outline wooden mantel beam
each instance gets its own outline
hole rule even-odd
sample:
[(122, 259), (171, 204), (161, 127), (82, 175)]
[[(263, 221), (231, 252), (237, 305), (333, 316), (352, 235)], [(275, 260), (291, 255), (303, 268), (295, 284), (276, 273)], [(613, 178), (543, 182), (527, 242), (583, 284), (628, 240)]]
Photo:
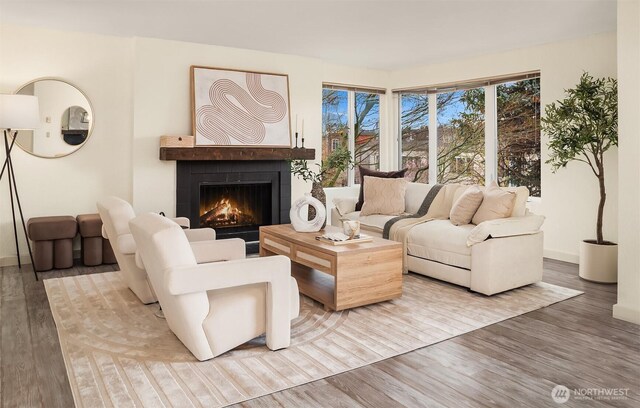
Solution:
[(190, 161), (213, 160), (220, 161), (264, 160), (283, 160), (304, 159), (311, 160), (315, 159), (315, 149), (299, 148), (267, 148), (245, 147), (228, 147), (206, 146), (198, 146), (196, 147), (160, 147), (159, 156), (160, 160), (169, 161)]

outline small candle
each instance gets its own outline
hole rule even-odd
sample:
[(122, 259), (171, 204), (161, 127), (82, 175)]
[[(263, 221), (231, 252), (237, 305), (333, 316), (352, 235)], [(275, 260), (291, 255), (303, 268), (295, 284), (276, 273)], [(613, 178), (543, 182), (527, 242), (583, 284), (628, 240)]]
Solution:
[(298, 130), (298, 114), (296, 114), (296, 120), (295, 131), (297, 134)]
[(302, 120), (302, 138), (304, 138), (304, 117)]

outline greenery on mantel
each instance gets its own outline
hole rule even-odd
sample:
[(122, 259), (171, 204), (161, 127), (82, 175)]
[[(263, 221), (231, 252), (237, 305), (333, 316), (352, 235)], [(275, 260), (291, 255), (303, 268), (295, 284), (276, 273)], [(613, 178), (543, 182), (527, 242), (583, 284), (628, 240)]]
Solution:
[(305, 181), (316, 183), (322, 183), (323, 187), (334, 187), (340, 173), (346, 170), (354, 167), (354, 163), (353, 158), (349, 150), (345, 147), (340, 147), (332, 152), (327, 158), (322, 160), (321, 164), (315, 164), (319, 168), (314, 171), (309, 166), (307, 160), (298, 159), (291, 161), (291, 173)]
[(545, 162), (551, 165), (554, 173), (560, 168), (564, 168), (571, 161), (580, 161), (589, 165), (594, 175), (598, 178), (600, 193), (597, 217), (597, 244), (606, 244), (603, 238), (603, 212), (606, 200), (604, 157), (604, 153), (612, 147), (618, 145), (617, 80), (612, 78), (594, 78), (585, 71), (576, 87), (572, 89), (565, 90), (566, 98), (546, 106), (545, 115), (542, 119), (542, 129), (550, 138), (548, 145), (550, 152), (550, 158)]

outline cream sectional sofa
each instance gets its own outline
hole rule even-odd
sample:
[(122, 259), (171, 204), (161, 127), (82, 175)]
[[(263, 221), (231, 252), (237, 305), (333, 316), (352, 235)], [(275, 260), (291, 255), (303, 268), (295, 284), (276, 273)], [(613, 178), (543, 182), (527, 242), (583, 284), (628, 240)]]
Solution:
[[(449, 219), (438, 219), (419, 224), (411, 228), (406, 239), (405, 272), (410, 271), (466, 287), (475, 292), (490, 295), (537, 282), (542, 279), (543, 265), (543, 233), (540, 229), (545, 217), (531, 213), (525, 208), (529, 192), (525, 187), (504, 188), (516, 194), (514, 209), (510, 217), (483, 222), (478, 225), (473, 224), (457, 226), (451, 223)], [(385, 223), (396, 216), (380, 215), (360, 216), (360, 212), (355, 210), (359, 188), (351, 187), (342, 191), (343, 197), (333, 199), (335, 206), (331, 210), (331, 225), (341, 226), (343, 219), (360, 220), (363, 233), (381, 237)], [(433, 185), (420, 183), (408, 183), (405, 198), (405, 213), (415, 214)], [(459, 186), (449, 200), (448, 209), (468, 186)]]

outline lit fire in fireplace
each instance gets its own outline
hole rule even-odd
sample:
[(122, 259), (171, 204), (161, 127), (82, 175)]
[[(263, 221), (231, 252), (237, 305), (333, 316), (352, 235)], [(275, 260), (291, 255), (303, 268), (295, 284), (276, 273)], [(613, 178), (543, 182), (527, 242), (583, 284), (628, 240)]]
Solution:
[(227, 198), (222, 198), (211, 206), (210, 208), (201, 209), (201, 225), (208, 225), (215, 228), (216, 227), (250, 225), (254, 223), (254, 219), (253, 215), (242, 211), (238, 208), (236, 204)]

